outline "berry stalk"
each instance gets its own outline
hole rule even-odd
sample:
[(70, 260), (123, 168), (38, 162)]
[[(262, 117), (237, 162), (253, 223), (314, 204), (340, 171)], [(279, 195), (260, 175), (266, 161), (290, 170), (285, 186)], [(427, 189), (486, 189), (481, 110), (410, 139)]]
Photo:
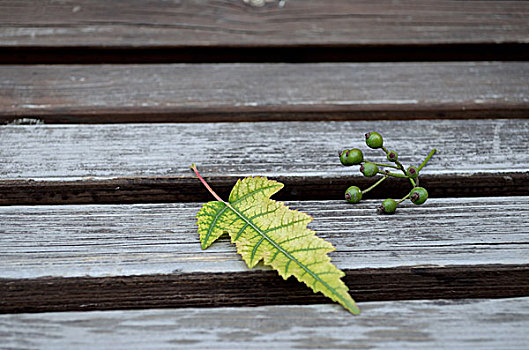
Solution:
[(396, 173), (394, 173), (387, 171), (380, 171), (377, 173), (390, 176), (398, 178), (408, 178), (408, 176)]
[(367, 193), (373, 189), (388, 178), (389, 175), (386, 174), (384, 177), (379, 180), (374, 184), (368, 188), (362, 191), (362, 195), (363, 194)]
[(388, 167), (396, 169), (398, 169), (398, 167), (394, 165), (389, 164), (379, 163), (374, 162), (372, 163), (378, 166), (387, 167)]
[(409, 193), (398, 201), (397, 200), (397, 204), (399, 204), (410, 197), (412, 193), (413, 189), (409, 192)]
[(404, 167), (401, 162), (396, 159), (395, 158), (395, 162), (400, 170), (404, 173), (404, 177), (408, 178), (414, 188), (415, 187), (417, 186), (414, 180), (410, 177), (408, 175), (405, 168)]
[(437, 151), (436, 149), (433, 149), (426, 158), (417, 169), (419, 171), (425, 166), (432, 157)]

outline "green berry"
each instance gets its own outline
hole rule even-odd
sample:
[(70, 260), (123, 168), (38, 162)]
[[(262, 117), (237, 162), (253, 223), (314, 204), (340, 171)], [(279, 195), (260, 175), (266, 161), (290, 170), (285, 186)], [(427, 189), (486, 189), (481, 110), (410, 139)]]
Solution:
[(340, 159), (340, 161), (344, 166), (348, 166), (353, 165), (349, 163), (347, 159), (350, 150), (346, 150), (348, 149), (341, 151), (339, 155)]
[(368, 147), (375, 149), (377, 148), (381, 148), (383, 145), (383, 139), (381, 135), (379, 133), (375, 132), (370, 132), (365, 134), (366, 143)]
[(377, 210), (379, 214), (394, 214), (396, 210), (397, 206), (397, 202), (393, 199), (389, 198), (385, 200), (384, 200)]
[(389, 151), (391, 152), (388, 152), (387, 156), (387, 160), (392, 162), (396, 162), (398, 158), (398, 154), (394, 151)]
[(340, 159), (341, 163), (345, 166), (349, 166), (359, 164), (363, 161), (363, 154), (361, 150), (357, 149), (352, 149), (350, 150), (346, 150), (342, 151), (340, 155)]
[(346, 190), (345, 194), (345, 198), (347, 202), (352, 203), (359, 203), (362, 198), (362, 192), (359, 187), (355, 186), (351, 186)]
[(422, 187), (417, 187), (412, 190), (410, 197), (410, 199), (414, 204), (419, 205), (423, 204), (427, 199), (428, 197), (428, 193), (426, 189)]
[(419, 174), (419, 172), (416, 167), (410, 166), (407, 170), (406, 172), (407, 176), (413, 179), (417, 178)]
[(379, 171), (378, 166), (373, 163), (369, 162), (365, 162), (365, 163), (361, 165), (360, 170), (364, 175), (364, 176), (369, 177), (375, 176)]

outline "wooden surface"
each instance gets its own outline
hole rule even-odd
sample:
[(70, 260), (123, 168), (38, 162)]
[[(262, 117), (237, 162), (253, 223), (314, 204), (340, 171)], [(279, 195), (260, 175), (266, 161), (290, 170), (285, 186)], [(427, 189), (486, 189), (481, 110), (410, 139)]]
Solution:
[[(2, 230), (0, 278), (33, 278), (47, 276), (95, 276), (208, 272), (243, 272), (248, 270), (227, 239), (205, 251), (201, 251), (196, 230), (196, 215), (202, 203), (176, 203), (172, 204), (53, 206), (12, 206), (0, 207)], [(379, 201), (373, 199), (354, 206), (341, 201), (310, 201), (286, 202), (292, 207), (308, 213), (316, 219), (310, 226), (337, 247), (338, 251), (331, 254), (337, 265), (345, 269), (425, 265), (504, 264), (529, 264), (529, 256), (524, 245), (529, 243), (529, 197), (495, 197), (485, 198), (432, 199), (420, 207), (410, 203), (399, 209), (399, 216), (382, 216), (374, 214)], [(458, 231), (450, 230), (457, 223)], [(375, 226), (378, 232), (370, 232)]]
[(192, 349), (232, 349), (236, 348), (253, 349), (276, 348), (317, 349), (497, 349), (526, 349), (529, 323), (529, 297), (497, 300), (456, 300), (379, 302), (359, 303), (363, 314), (353, 317), (337, 305), (280, 306), (197, 309), (163, 309), (93, 312), (76, 312), (0, 315), (0, 332), (3, 336), (3, 346), (9, 349), (45, 349), (70, 348), (83, 349), (104, 348), (110, 344), (116, 349), (146, 348), (153, 349), (181, 348)]
[[(293, 280), (285, 282), (274, 272), (262, 267), (255, 271), (249, 271), (226, 238), (205, 251), (201, 251), (194, 227), (199, 203), (158, 205), (80, 206), (16, 206), (0, 207), (0, 220), (3, 224), (0, 252), (0, 312), (28, 312), (58, 310), (80, 310), (125, 308), (283, 304), (320, 302), (324, 300)], [(529, 218), (529, 197), (497, 197), (474, 199), (432, 199), (420, 208), (409, 203), (400, 209), (398, 216), (379, 216), (375, 214), (376, 200), (352, 206), (342, 202), (305, 201), (288, 203), (291, 207), (308, 213), (316, 219), (311, 227), (338, 248), (331, 255), (337, 266), (347, 273), (346, 282), (357, 300), (384, 300), (403, 299), (525, 296), (529, 291), (529, 257), (527, 253)]]
[(317, 1), (311, 0), (288, 0), (282, 8), (274, 1), (262, 9), (239, 1), (188, 1), (177, 4), (160, 0), (150, 1), (141, 0), (129, 1), (125, 4), (110, 4), (103, 0), (47, 1), (12, 0), (2, 2), (2, 31), (1, 44), (20, 47), (28, 45), (43, 46), (59, 45), (70, 46), (112, 46), (135, 47), (143, 45), (156, 46), (223, 46), (246, 45), (252, 46), (275, 45), (286, 46), (308, 44), (424, 43), (485, 42), (516, 42), (527, 43), (529, 39), (529, 25), (525, 19), (529, 14), (529, 5), (523, 1), (402, 1), (395, 3), (388, 1), (358, 1), (353, 5), (344, 0)]
[[(0, 348), (10, 348), (260, 348), (459, 348), (525, 349), (529, 341), (529, 194), (529, 1), (339, 0), (130, 0), (118, 2), (99, 0), (0, 0)], [(226, 237), (202, 252), (196, 232), (196, 214), (203, 202), (212, 199), (189, 169), (192, 162), (224, 198), (238, 178), (261, 174), (284, 182), (286, 187), (276, 198), (315, 217), (309, 227), (336, 246), (331, 258), (345, 273), (344, 281), (364, 312), (356, 318), (295, 280), (284, 280), (264, 265), (249, 271)], [(381, 197), (401, 198), (409, 189), (407, 181), (388, 180), (359, 205), (344, 204), (343, 191), (352, 184), (365, 188), (374, 181), (358, 175), (358, 169), (341, 167), (336, 153), (344, 148), (365, 148), (363, 134), (374, 129), (384, 134), (386, 147), (398, 151), (404, 165), (418, 165), (433, 147), (439, 150), (424, 170), (419, 184), (429, 189), (430, 199), (421, 207), (406, 202), (393, 217), (374, 214)], [(366, 150), (367, 159), (383, 161), (379, 152)]]
[(288, 64), (114, 65), (0, 66), (0, 121), (5, 123), (22, 118), (33, 118), (49, 123), (177, 122), (292, 120), (402, 119), (433, 118), (527, 118), (529, 111), (529, 62), (451, 62), (447, 63), (350, 63)]
[[(354, 184), (366, 187), (374, 181), (362, 176), (356, 167), (344, 167), (339, 163), (337, 152), (345, 148), (361, 148), (371, 160), (385, 160), (381, 152), (368, 149), (363, 140), (365, 131), (378, 130), (383, 134), (389, 147), (398, 151), (404, 165), (420, 164), (433, 147), (439, 150), (422, 172), (421, 181), (433, 197), (445, 197), (525, 195), (529, 192), (529, 121), (525, 119), (510, 120), (459, 120), (344, 122), (158, 124), (0, 126), (0, 204), (128, 203), (211, 200), (209, 195), (188, 167), (194, 162), (216, 190), (226, 196), (238, 178), (253, 175), (265, 175), (282, 181), (287, 185), (277, 196), (282, 199), (341, 199), (346, 188)], [(370, 195), (375, 198), (390, 195), (396, 197), (405, 195), (409, 185), (404, 179), (390, 180)]]
[(384, 1), (308, 0), (269, 1), (265, 7), (251, 6), (257, 2), (218, 0), (212, 1), (196, 0), (175, 3), (161, 0), (138, 0), (121, 3), (86, 0), (53, 1), (7, 0), (0, 2), (0, 62), (9, 63), (32, 62), (50, 63), (57, 62), (76, 62), (259, 61), (395, 60), (484, 59), (488, 60), (511, 59), (526, 59), (529, 40), (529, 3), (522, 1), (450, 1), (428, 0)]

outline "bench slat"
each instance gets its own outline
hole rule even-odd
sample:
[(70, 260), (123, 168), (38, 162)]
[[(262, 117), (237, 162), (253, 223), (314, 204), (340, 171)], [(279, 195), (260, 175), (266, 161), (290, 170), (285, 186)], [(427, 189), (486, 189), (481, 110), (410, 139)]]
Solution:
[(431, 118), (526, 118), (529, 110), (528, 62), (391, 63), (258, 64), (150, 65), (98, 65), (0, 66), (0, 123), (22, 118), (35, 118), (48, 123), (177, 122), (297, 120), (404, 119)]
[(448, 1), (444, 0), (364, 1), (331, 0), (323, 2), (315, 0), (289, 0), (285, 2), (273, 1), (263, 8), (248, 5), (241, 1), (185, 1), (177, 4), (161, 0), (148, 1), (144, 0), (128, 1), (126, 7), (103, 0), (46, 1), (10, 0), (0, 3), (0, 61), (9, 63), (24, 62), (89, 62), (208, 61), (275, 60), (279, 61), (336, 60), (454, 59), (469, 58), (494, 60), (527, 58), (529, 4), (522, 1)]
[(529, 298), (515, 298), (492, 300), (458, 300), (377, 302), (361, 303), (362, 315), (352, 316), (336, 305), (284, 306), (197, 309), (193, 308), (181, 309), (23, 314), (0, 315), (0, 329), (4, 346), (10, 349), (43, 348), (66, 348), (87, 349), (107, 347), (109, 343), (116, 349), (144, 348), (155, 349), (177, 348), (196, 349), (235, 349), (291, 348), (304, 349), (325, 348), (414, 349), (441, 348), (464, 349), (524, 349), (527, 345), (527, 330), (529, 326)]
[[(439, 150), (422, 173), (421, 182), (433, 196), (465, 196), (524, 195), (529, 192), (529, 120), (458, 120), (351, 122), (305, 122), (173, 124), (18, 126), (0, 126), (0, 204), (96, 203), (191, 201), (210, 200), (210, 196), (189, 169), (194, 162), (217, 191), (226, 197), (237, 179), (244, 176), (263, 175), (278, 179), (287, 185), (277, 196), (283, 199), (340, 199), (348, 185), (357, 184), (363, 189), (374, 181), (362, 176), (356, 167), (343, 167), (338, 161), (337, 150), (356, 147), (364, 150), (368, 159), (383, 160), (382, 152), (368, 149), (363, 142), (363, 132), (377, 130), (383, 134), (388, 146), (398, 151), (403, 164), (419, 164), (433, 147)], [(409, 188), (404, 179), (386, 181), (382, 187), (370, 194), (375, 198), (385, 196), (402, 197)]]
[[(170, 204), (0, 207), (2, 239), (0, 249), (0, 312), (181, 306), (258, 305), (274, 303), (322, 302), (323, 298), (313, 294), (293, 280), (283, 281), (275, 272), (265, 268), (249, 271), (226, 238), (205, 251), (201, 251), (195, 227), (195, 215), (199, 208), (197, 203)], [(307, 201), (286, 203), (292, 207), (313, 215), (315, 220), (310, 227), (334, 244), (338, 251), (331, 254), (333, 261), (348, 274), (345, 280), (357, 300), (529, 296), (529, 257), (527, 253), (529, 218), (529, 197), (499, 197), (495, 198), (432, 199), (423, 208), (408, 204), (399, 209), (399, 216), (379, 216), (375, 214), (376, 201), (369, 201), (355, 206), (336, 201)]]

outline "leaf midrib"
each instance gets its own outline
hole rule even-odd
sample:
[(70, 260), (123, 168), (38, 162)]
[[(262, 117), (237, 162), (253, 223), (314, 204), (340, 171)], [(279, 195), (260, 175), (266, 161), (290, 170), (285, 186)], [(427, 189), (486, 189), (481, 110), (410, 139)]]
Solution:
[[(234, 212), (244, 221), (249, 225), (264, 238), (271, 244), (288, 258), (293, 261), (301, 267), (315, 279), (323, 285), (346, 304), (347, 305), (352, 304), (340, 294), (336, 289), (332, 287), (324, 281), (317, 275), (293, 256), (286, 251), (279, 245), (267, 235), (258, 228), (251, 220), (247, 218), (243, 215), (228, 202), (223, 203), (228, 207)], [(350, 308), (356, 309), (353, 304)]]

